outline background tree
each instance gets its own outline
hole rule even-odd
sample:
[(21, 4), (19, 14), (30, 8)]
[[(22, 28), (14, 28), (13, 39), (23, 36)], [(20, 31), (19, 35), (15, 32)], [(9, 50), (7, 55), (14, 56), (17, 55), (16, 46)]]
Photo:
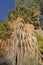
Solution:
[(43, 14), (43, 0), (40, 0), (40, 2), (41, 14)]

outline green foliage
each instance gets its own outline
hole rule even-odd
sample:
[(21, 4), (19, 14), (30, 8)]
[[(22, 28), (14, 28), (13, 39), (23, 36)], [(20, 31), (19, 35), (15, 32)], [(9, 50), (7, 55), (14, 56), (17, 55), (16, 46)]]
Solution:
[(5, 21), (1, 21), (0, 24), (0, 35), (4, 33), (4, 35), (6, 31), (7, 33), (10, 29), (10, 28), (7, 22), (4, 20)]
[(42, 31), (43, 30), (43, 26), (41, 26)]
[[(15, 20), (19, 17), (23, 18), (25, 23), (26, 22), (27, 22), (37, 26), (38, 25), (39, 27), (39, 22), (37, 22), (39, 18), (40, 13), (39, 9), (40, 10), (39, 6), (37, 6), (37, 5), (33, 3), (29, 8), (21, 6), (16, 7), (16, 9), (11, 11), (11, 12), (8, 13), (7, 20), (11, 20), (9, 21), (14, 20)], [(37, 14), (37, 12), (38, 12), (38, 13)]]
[(21, 6), (28, 7), (34, 3), (38, 4), (36, 3), (39, 1), (35, 0), (15, 0), (15, 6), (18, 7), (16, 6)]
[(36, 36), (38, 41), (39, 49), (41, 52), (42, 54), (43, 52), (43, 40), (36, 32)]
[[(25, 23), (27, 23), (27, 22), (34, 25), (37, 29), (38, 28), (40, 24), (38, 20), (39, 20), (40, 12), (40, 8), (37, 4), (37, 0), (32, 0), (34, 1), (30, 0), (16, 0), (15, 3), (17, 6), (15, 6), (16, 8), (9, 12), (7, 16), (7, 19), (8, 21), (15, 20), (19, 17), (23, 18)], [(28, 4), (31, 3), (30, 5)], [(25, 5), (27, 6), (24, 6)], [(28, 6), (29, 6), (29, 7), (28, 8)]]
[(8, 21), (16, 20), (18, 16), (18, 15), (17, 11), (13, 10), (10, 10), (12, 11), (8, 13), (7, 18)]
[(38, 61), (34, 58), (27, 58), (24, 62), (24, 64), (22, 65), (40, 65), (42, 64), (38, 63)]

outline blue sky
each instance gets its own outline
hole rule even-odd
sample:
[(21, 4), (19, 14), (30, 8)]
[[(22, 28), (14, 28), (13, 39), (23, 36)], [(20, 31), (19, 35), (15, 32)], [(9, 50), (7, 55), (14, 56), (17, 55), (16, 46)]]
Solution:
[(6, 18), (7, 14), (10, 10), (14, 8), (14, 0), (0, 0), (0, 20), (2, 20)]

